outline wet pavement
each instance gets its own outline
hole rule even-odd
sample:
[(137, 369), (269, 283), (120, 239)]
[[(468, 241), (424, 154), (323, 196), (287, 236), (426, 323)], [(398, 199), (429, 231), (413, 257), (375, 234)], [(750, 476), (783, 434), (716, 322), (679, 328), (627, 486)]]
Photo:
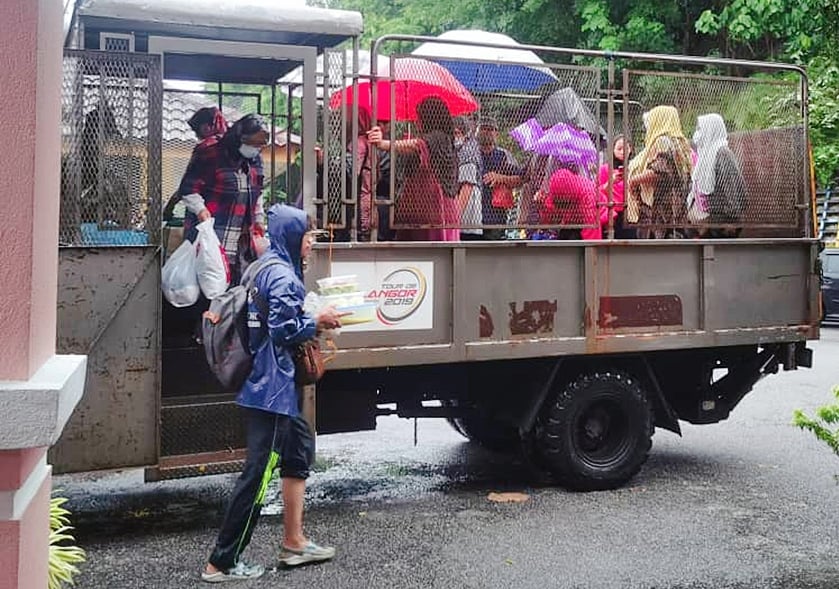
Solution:
[[(683, 438), (657, 430), (649, 462), (629, 485), (616, 491), (580, 494), (552, 487), (518, 458), (492, 454), (468, 444), (442, 420), (419, 420), (414, 447), (414, 422), (382, 417), (377, 431), (319, 437), (318, 460), (307, 493), (307, 531), (316, 541), (333, 544), (340, 550), (334, 562), (288, 571), (275, 569), (282, 508), (274, 489), (246, 557), (270, 565), (268, 575), (243, 587), (405, 588), (658, 588), (677, 589), (769, 588), (834, 589), (839, 587), (839, 517), (837, 511), (839, 459), (810, 435), (789, 425), (794, 408), (810, 411), (830, 400), (829, 389), (839, 382), (839, 329), (824, 330), (822, 341), (814, 344), (816, 369), (776, 375), (761, 382), (726, 422), (708, 426), (683, 425)], [(76, 586), (83, 588), (202, 587), (197, 575), (212, 545), (224, 502), (234, 482), (232, 474), (143, 485), (140, 471), (56, 478), (76, 515), (79, 539), (90, 555)], [(498, 504), (486, 500), (493, 491), (523, 491), (530, 496), (524, 504)]]

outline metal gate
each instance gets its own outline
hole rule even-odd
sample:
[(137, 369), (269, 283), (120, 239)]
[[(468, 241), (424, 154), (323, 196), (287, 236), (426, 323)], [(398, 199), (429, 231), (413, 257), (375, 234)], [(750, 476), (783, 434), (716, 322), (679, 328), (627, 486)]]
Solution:
[(161, 113), (162, 82), (159, 56), (130, 53), (112, 53), (66, 50), (64, 56), (62, 96), (62, 153), (57, 352), (88, 355), (88, 370), (85, 394), (58, 443), (52, 448), (49, 459), (57, 472), (75, 471), (155, 464), (158, 454), (160, 355), (159, 307), (160, 303)]

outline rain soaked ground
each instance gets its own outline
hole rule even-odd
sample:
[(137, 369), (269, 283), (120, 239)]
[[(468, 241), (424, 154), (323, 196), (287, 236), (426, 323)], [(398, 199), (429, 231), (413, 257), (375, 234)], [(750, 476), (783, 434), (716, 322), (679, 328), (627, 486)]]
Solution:
[[(380, 419), (377, 431), (320, 437), (316, 467), (308, 488), (307, 530), (316, 541), (334, 544), (339, 552), (334, 562), (292, 571), (275, 569), (282, 507), (274, 488), (246, 557), (269, 565), (267, 576), (242, 586), (341, 588), (394, 587), (501, 588), (795, 588), (834, 589), (839, 587), (839, 516), (837, 512), (839, 459), (810, 436), (789, 426), (794, 408), (812, 409), (828, 401), (830, 386), (839, 383), (839, 330), (824, 330), (822, 341), (814, 344), (816, 369), (778, 375), (762, 381), (725, 423), (709, 426), (683, 426), (683, 438), (657, 430), (649, 463), (629, 485), (616, 491), (581, 494), (550, 486), (518, 458), (487, 453), (467, 443), (442, 420), (421, 420), (415, 423), (390, 417)], [(201, 587), (197, 574), (213, 542), (224, 501), (235, 477), (219, 476), (143, 485), (141, 472), (132, 472), (59, 477), (56, 484), (71, 500), (79, 528), (79, 539), (90, 555), (77, 586), (83, 588)], [(487, 500), (490, 492), (522, 491), (529, 499), (522, 503), (497, 503)]]

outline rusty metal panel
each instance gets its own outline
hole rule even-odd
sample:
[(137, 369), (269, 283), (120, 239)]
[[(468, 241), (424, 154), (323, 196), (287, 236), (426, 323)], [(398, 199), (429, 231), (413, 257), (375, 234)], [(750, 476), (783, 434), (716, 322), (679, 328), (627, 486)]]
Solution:
[(597, 248), (597, 290), (599, 307), (594, 315), (597, 319), (599, 329), (604, 333), (650, 333), (671, 331), (696, 330), (700, 328), (700, 246), (684, 244), (676, 247), (658, 247), (654, 248), (613, 246)]
[(479, 339), (501, 340), (538, 337), (570, 337), (583, 335), (583, 321), (584, 299), (582, 289), (583, 268), (582, 261), (583, 248), (523, 247), (492, 248), (467, 248), (465, 284), (456, 286), (467, 291), (466, 311), (470, 320), (466, 341), (475, 341)]
[[(817, 337), (817, 327), (809, 317), (812, 242), (804, 240), (676, 240), (586, 243), (578, 242), (424, 244), (398, 244), (337, 248), (331, 253), (333, 259), (435, 260), (436, 297), (434, 330), (427, 332), (382, 331), (364, 334), (342, 334), (336, 339), (340, 351), (331, 369), (446, 363), (464, 361), (681, 349), (802, 340)], [(329, 252), (318, 249), (310, 277), (328, 276)], [(453, 322), (453, 300), (460, 300), (463, 315)], [(456, 271), (452, 260), (461, 258), (462, 268)], [(586, 288), (592, 291), (590, 299), (587, 310)], [(450, 287), (456, 295), (444, 296)]]
[(598, 325), (602, 329), (674, 327), (683, 325), (683, 310), (681, 298), (677, 295), (636, 295), (632, 296), (600, 296), (599, 303)]
[(57, 349), (59, 353), (88, 354), (88, 371), (84, 395), (58, 443), (51, 449), (49, 458), (57, 473), (154, 464), (157, 460), (159, 400), (160, 333), (159, 324), (160, 289), (160, 262), (157, 248), (64, 248), (59, 251), (58, 312)]
[(810, 271), (810, 248), (798, 246), (761, 247), (737, 244), (737, 245), (715, 245), (713, 259), (710, 267), (715, 288), (708, 306), (708, 329), (747, 328), (805, 324), (809, 322), (807, 302), (808, 298), (808, 275)]

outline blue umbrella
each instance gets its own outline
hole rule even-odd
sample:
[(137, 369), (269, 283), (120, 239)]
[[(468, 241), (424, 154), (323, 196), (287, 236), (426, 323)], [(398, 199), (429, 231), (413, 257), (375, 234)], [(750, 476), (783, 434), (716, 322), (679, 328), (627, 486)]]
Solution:
[[(518, 44), (514, 39), (502, 34), (476, 30), (454, 30), (439, 35), (440, 42), (430, 42), (420, 45), (412, 54), (434, 60), (445, 67), (469, 90), (476, 93), (484, 93), (506, 91), (532, 92), (545, 85), (558, 81), (553, 73), (533, 51), (515, 48)], [(462, 41), (475, 43), (470, 45), (454, 45), (445, 43), (446, 40)], [(502, 48), (486, 47), (487, 44), (507, 45)]]

